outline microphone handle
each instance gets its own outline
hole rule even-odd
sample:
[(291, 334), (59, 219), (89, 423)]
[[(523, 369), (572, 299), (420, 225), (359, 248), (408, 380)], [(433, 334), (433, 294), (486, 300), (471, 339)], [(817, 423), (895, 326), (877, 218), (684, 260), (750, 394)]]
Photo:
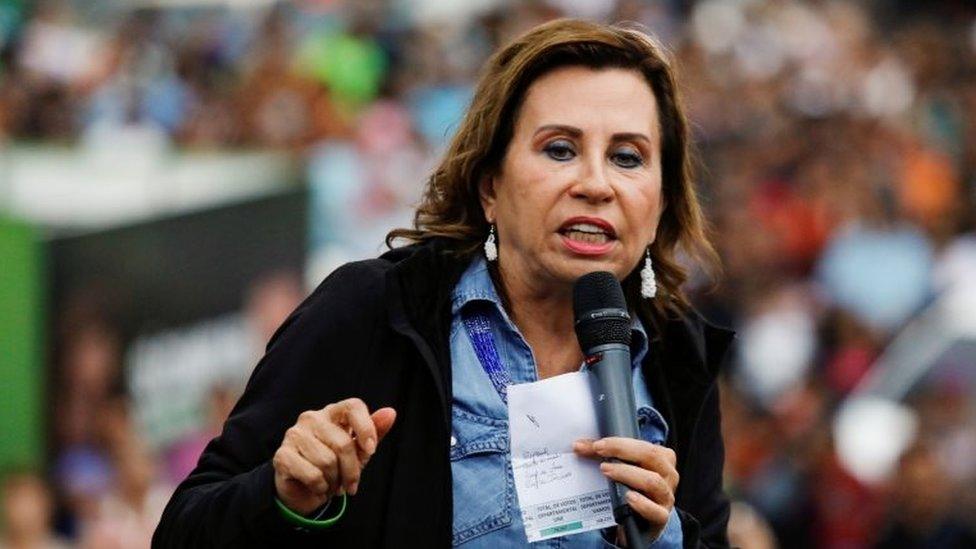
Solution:
[[(594, 402), (596, 409), (601, 436), (617, 436), (631, 438), (640, 438), (636, 416), (636, 407), (632, 381), (630, 349), (627, 345), (616, 343), (595, 346), (586, 351), (586, 361), (590, 367), (591, 380), (594, 384)], [(610, 481), (610, 493), (614, 517), (618, 524), (623, 525), (628, 545), (632, 548), (641, 546), (642, 540), (634, 512), (626, 502), (625, 495), (629, 488), (614, 481)]]

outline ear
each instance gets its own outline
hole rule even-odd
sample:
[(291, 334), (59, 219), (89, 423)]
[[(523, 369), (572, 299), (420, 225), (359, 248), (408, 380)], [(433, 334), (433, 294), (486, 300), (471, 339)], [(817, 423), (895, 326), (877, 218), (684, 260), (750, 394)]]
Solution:
[(496, 201), (495, 184), (494, 176), (484, 175), (480, 180), (478, 184), (478, 190), (479, 198), (486, 220), (490, 223), (494, 223), (495, 219), (495, 205)]

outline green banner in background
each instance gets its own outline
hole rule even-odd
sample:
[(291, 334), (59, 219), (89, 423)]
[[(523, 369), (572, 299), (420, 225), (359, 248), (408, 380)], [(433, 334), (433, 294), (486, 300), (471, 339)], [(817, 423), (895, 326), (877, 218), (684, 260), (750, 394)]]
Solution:
[(0, 469), (12, 466), (40, 466), (42, 462), (44, 433), (43, 414), (44, 383), (46, 378), (43, 357), (43, 286), (42, 247), (36, 231), (27, 225), (0, 218)]

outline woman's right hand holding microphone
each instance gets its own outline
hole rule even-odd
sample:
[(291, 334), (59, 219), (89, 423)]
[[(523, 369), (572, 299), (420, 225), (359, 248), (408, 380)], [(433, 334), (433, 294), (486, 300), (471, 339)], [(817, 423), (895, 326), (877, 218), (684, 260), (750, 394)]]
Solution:
[(307, 515), (324, 504), (331, 497), (338, 494), (356, 494), (361, 472), (383, 438), (390, 430), (397, 414), (393, 408), (381, 408), (371, 414), (363, 401), (355, 397), (327, 405), (324, 409), (304, 411), (293, 426), (287, 430), (280, 446), (273, 457), (277, 497), (288, 508), (302, 515)]

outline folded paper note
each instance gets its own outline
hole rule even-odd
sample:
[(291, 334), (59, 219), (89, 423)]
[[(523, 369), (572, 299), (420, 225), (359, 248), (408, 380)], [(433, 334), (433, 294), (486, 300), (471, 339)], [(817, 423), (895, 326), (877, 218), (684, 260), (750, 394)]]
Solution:
[(512, 462), (516, 489), (527, 536), (530, 542), (602, 528), (614, 525), (607, 478), (600, 472), (598, 460), (578, 457), (572, 450), (573, 442), (582, 438), (599, 439), (598, 423), (593, 402), (590, 376), (585, 372), (574, 372), (532, 383), (508, 385), (508, 403)]

